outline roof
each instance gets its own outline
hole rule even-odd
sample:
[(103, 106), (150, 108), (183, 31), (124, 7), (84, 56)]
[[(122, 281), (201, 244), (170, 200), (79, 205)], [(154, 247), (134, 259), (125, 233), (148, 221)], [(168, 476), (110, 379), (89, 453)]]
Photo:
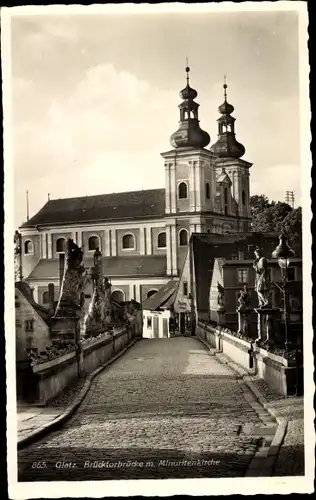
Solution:
[[(158, 255), (142, 256), (139, 255), (133, 256), (102, 257), (103, 272), (105, 276), (112, 278), (114, 277), (149, 276), (161, 276), (166, 275), (167, 263), (165, 255)], [(59, 259), (41, 259), (26, 279), (38, 280), (59, 279)], [(84, 266), (88, 268), (93, 266), (93, 258), (88, 259), (84, 259)]]
[(167, 309), (172, 305), (175, 297), (175, 293), (177, 289), (179, 282), (175, 280), (171, 280), (165, 285), (159, 289), (156, 293), (145, 300), (142, 305), (143, 310), (156, 310), (160, 308)]
[(20, 292), (29, 303), (36, 311), (41, 318), (42, 318), (45, 323), (48, 323), (50, 318), (49, 313), (49, 311), (44, 307), (35, 302), (34, 298), (33, 297), (33, 292), (29, 284), (23, 281), (19, 281), (15, 283), (15, 288), (19, 290)]
[(71, 198), (49, 200), (38, 213), (33, 216), (30, 220), (22, 224), (21, 228), (35, 227), (35, 226), (99, 221), (143, 218), (163, 217), (165, 212), (165, 189), (150, 189), (152, 190), (136, 191)]

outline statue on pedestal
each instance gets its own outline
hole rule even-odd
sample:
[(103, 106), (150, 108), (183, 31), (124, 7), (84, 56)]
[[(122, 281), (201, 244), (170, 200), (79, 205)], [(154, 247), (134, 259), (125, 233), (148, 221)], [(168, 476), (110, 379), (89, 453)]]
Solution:
[(55, 313), (55, 317), (73, 317), (80, 316), (84, 301), (84, 296), (83, 289), (85, 281), (85, 269), (82, 264), (83, 256), (82, 250), (74, 243), (72, 239), (68, 239), (67, 245), (64, 274), (61, 289), (60, 296)]
[(247, 285), (244, 285), (243, 290), (240, 290), (238, 300), (238, 305), (239, 303), (238, 310), (240, 310), (241, 311), (246, 309), (249, 305), (251, 300)]
[(256, 273), (255, 290), (258, 296), (259, 308), (270, 307), (270, 284), (268, 263), (267, 259), (263, 256), (261, 251), (257, 246), (254, 253), (256, 258), (253, 264), (253, 268), (255, 269)]

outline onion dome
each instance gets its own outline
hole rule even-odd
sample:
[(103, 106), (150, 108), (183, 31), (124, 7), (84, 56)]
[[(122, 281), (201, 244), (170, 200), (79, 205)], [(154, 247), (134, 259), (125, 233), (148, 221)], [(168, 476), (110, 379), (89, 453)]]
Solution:
[(206, 147), (210, 142), (210, 138), (209, 134), (201, 129), (199, 125), (198, 112), (199, 104), (194, 101), (198, 94), (196, 90), (190, 87), (189, 82), (189, 73), (190, 69), (187, 65), (185, 69), (187, 74), (187, 86), (180, 92), (180, 96), (183, 100), (179, 106), (180, 112), (179, 129), (171, 136), (170, 141), (173, 148), (188, 147), (199, 149)]
[(245, 153), (245, 147), (237, 141), (235, 137), (235, 118), (230, 115), (234, 110), (233, 106), (227, 102), (227, 97), (226, 88), (227, 90), (226, 78), (223, 86), (224, 90), (224, 103), (219, 106), (218, 110), (221, 115), (218, 119), (218, 140), (210, 149), (213, 153), (222, 158), (241, 158)]

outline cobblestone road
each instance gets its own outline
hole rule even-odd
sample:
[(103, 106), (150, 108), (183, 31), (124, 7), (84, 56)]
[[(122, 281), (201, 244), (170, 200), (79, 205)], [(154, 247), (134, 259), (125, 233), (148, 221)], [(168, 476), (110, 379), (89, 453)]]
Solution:
[(209, 355), (202, 344), (195, 338), (179, 338), (151, 340), (145, 339), (138, 342), (120, 358), (97, 376), (79, 410), (62, 428), (19, 452), (19, 481), (122, 479), (135, 478), (230, 477), (243, 476), (260, 443), (258, 437), (243, 433), (243, 425), (271, 425), (271, 418), (261, 408), (257, 413), (245, 399), (242, 387), (231, 370)]

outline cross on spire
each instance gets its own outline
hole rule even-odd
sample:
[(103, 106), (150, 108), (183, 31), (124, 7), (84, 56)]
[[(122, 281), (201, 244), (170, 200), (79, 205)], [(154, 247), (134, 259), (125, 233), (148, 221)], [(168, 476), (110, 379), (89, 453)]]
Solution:
[(226, 79), (226, 75), (224, 75), (224, 86), (223, 84), (224, 92), (224, 96), (226, 102), (227, 99), (227, 91), (226, 93), (227, 86)]
[(188, 58), (186, 55), (186, 66), (185, 70), (187, 74), (186, 80), (187, 78), (187, 84), (189, 84), (189, 77), (190, 67), (188, 65)]

